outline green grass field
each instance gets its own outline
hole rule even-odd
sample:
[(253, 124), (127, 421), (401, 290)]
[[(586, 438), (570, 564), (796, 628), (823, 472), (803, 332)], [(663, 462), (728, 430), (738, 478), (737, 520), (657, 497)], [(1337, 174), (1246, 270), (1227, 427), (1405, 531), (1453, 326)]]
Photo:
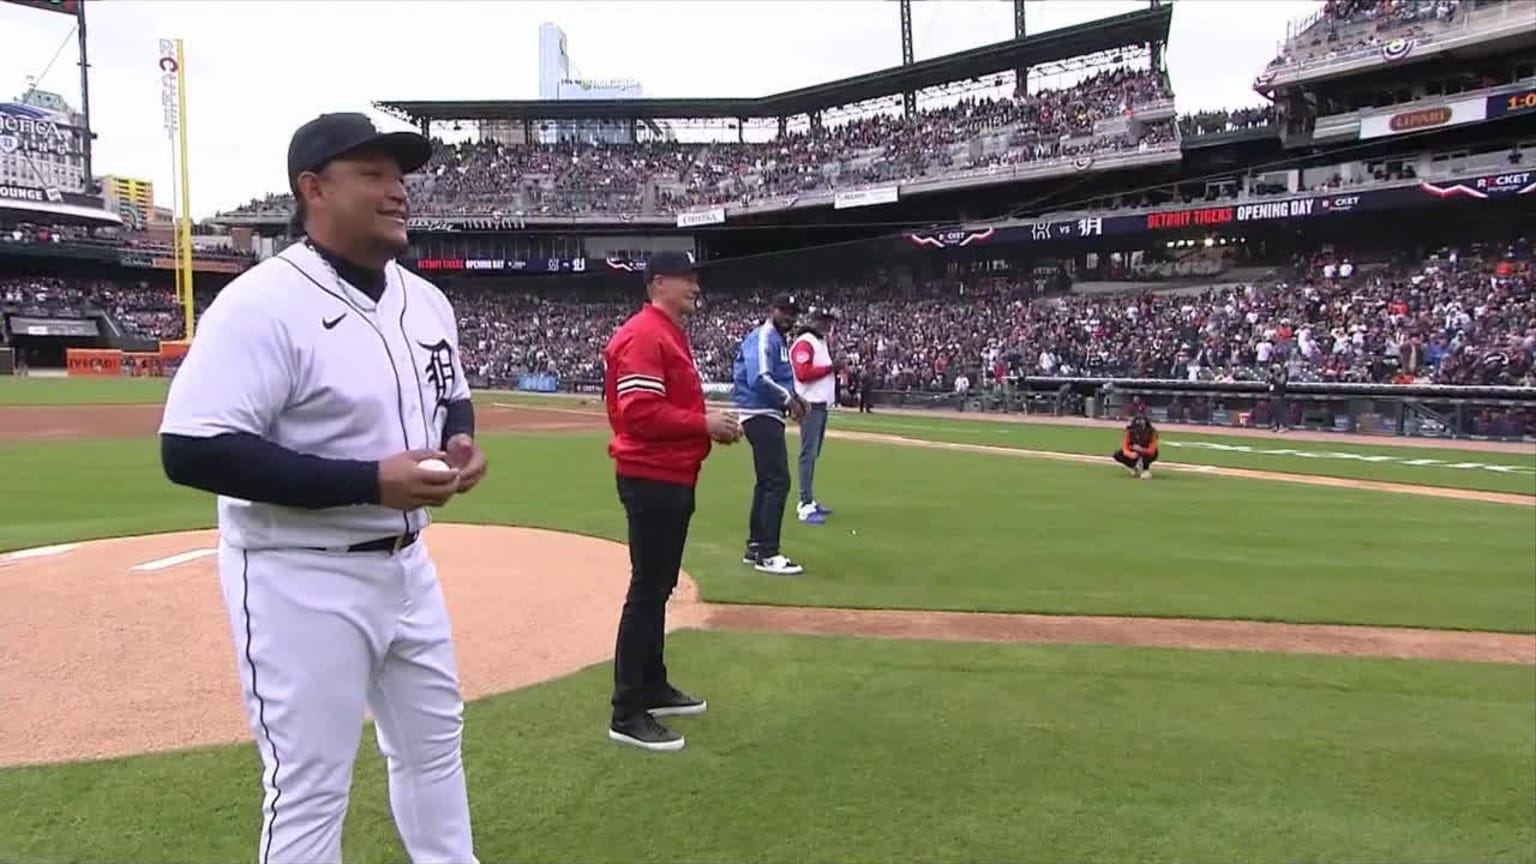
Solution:
[[(678, 723), (691, 739), (688, 751), (660, 758), (615, 748), (603, 736), (608, 669), (599, 667), (547, 685), (480, 701), (466, 712), (466, 760), (481, 861), (961, 862), (976, 861), (1530, 861), (1532, 845), (1533, 680), (1529, 669), (1416, 662), (1078, 647), (986, 646), (685, 633), (671, 640), (677, 674), (711, 697), (711, 714)], [(248, 860), (257, 830), (258, 764), (253, 748), (239, 746), (76, 766), (0, 771), (0, 858), (12, 862)], [(363, 739), (345, 841), (349, 862), (403, 862), (388, 814), (381, 768), (369, 731)]]
[[(1338, 441), (1316, 442), (1290, 440), (1283, 436), (1256, 438), (1188, 431), (1175, 425), (1163, 428), (1164, 459), (1171, 462), (1478, 490), (1536, 496), (1536, 448), (1519, 453), (1491, 453), (1465, 449), (1387, 446), (1362, 437), (1339, 436)], [(831, 429), (887, 434), (926, 440), (1053, 452), (1105, 456), (1118, 446), (1118, 427), (1113, 424), (1090, 428), (904, 415), (862, 415), (847, 411), (836, 414)], [(167, 384), (161, 379), (38, 379), (0, 378), (0, 405), (155, 404), (163, 401)], [(530, 394), (480, 393), (479, 402), (544, 406), (572, 410), (579, 405), (569, 398)]]
[[(720, 448), (706, 466), (685, 564), (708, 600), (801, 605), (1243, 618), (1322, 623), (1359, 623), (1536, 632), (1536, 589), (1530, 576), (1536, 549), (1532, 510), (1522, 507), (1166, 473), (1150, 484), (1132, 481), (1114, 465), (1098, 466), (838, 441), (827, 452), (817, 480), (837, 518), (818, 528), (787, 520), (784, 548), (812, 568), (814, 579), (766, 580), (741, 565), (751, 484), (750, 451), (745, 447)], [(208, 497), (165, 483), (152, 439), (0, 444), (15, 494), (0, 498), (0, 550), (86, 538), (212, 526), (214, 514)], [(439, 512), (445, 520), (554, 528), (622, 540), (624, 527), (601, 434), (551, 436), (521, 435), (485, 439), (495, 478)], [(1447, 538), (1477, 537), (1476, 551)], [(90, 487), (88, 498), (63, 492)]]
[[(673, 758), (618, 749), (603, 737), (609, 666), (471, 705), (465, 750), (481, 860), (1005, 861), (1536, 861), (1536, 678), (1530, 667), (1217, 652), (948, 644), (690, 632), (669, 639), (669, 661), (682, 685), (711, 699), (708, 716), (679, 722), (690, 748)], [(1131, 482), (1117, 467), (829, 440), (817, 489), (838, 514), (821, 528), (786, 522), (785, 549), (809, 568), (801, 579), (764, 579), (739, 564), (752, 473), (746, 447), (719, 448), (706, 467), (685, 565), (712, 602), (1220, 617), (1536, 632), (1536, 509), (1165, 472), (1152, 483)], [(77, 765), (0, 770), (0, 861), (240, 860), (253, 854), (260, 796), (255, 749), (243, 745)], [(213, 525), (212, 500), (165, 483), (151, 439), (0, 443), (8, 480), (0, 504), (0, 549)], [(487, 437), (492, 473), (480, 489), (439, 512), (448, 521), (533, 525), (619, 539), (624, 531), (601, 433)], [(400, 861), (370, 732), (364, 741), (346, 840), (348, 861)], [(878, 429), (941, 440), (997, 434), (1016, 447), (1099, 453), (1103, 431), (945, 420), (931, 429)], [(156, 402), (152, 382), (33, 382), (0, 384), (0, 403)], [(1311, 472), (1387, 465), (1300, 458)], [(1476, 489), (1472, 471), (1439, 469)], [(910, 427), (927, 418), (874, 418)], [(1473, 453), (1481, 463), (1521, 457)]]

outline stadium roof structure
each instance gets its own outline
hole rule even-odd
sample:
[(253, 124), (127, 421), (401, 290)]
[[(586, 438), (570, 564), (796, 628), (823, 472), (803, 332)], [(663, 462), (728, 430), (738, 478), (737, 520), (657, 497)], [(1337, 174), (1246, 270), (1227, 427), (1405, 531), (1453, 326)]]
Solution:
[(794, 116), (1022, 68), (1140, 44), (1167, 42), (1173, 5), (1163, 5), (1127, 13), (839, 80), (756, 98), (700, 98), (605, 100), (567, 100), (377, 101), (374, 107), (414, 123), (429, 121), (719, 118), (770, 118)]

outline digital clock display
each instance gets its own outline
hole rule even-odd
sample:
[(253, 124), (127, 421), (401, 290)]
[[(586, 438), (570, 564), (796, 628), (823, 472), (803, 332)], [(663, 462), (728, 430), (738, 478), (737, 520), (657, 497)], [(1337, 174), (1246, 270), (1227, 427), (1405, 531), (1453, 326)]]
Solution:
[(1487, 97), (1486, 117), (1490, 119), (1536, 111), (1536, 87), (1530, 87), (1516, 92)]

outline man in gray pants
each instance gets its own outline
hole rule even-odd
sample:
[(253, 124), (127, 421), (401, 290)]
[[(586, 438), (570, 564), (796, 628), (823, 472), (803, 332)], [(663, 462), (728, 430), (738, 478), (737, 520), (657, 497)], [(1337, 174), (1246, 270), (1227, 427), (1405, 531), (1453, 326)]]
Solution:
[(808, 406), (800, 428), (799, 484), (800, 494), (797, 516), (803, 523), (820, 525), (831, 512), (815, 500), (813, 482), (816, 462), (820, 454), (825, 432), (829, 408), (836, 399), (836, 374), (842, 365), (832, 360), (828, 340), (833, 334), (836, 318), (832, 311), (823, 308), (812, 310), (807, 324), (792, 345), (790, 357), (795, 379), (795, 391)]

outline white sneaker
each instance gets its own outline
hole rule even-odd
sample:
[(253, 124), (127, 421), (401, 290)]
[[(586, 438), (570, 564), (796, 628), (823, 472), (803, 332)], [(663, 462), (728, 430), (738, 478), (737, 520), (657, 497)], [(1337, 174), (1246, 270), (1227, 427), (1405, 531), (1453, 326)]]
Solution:
[(1139, 475), (1140, 479), (1146, 480), (1147, 479), (1151, 479), (1151, 469), (1149, 465), (1148, 467), (1142, 469)]
[(797, 575), (803, 573), (803, 568), (783, 555), (779, 554), (759, 560), (754, 566), (757, 571), (778, 575)]

